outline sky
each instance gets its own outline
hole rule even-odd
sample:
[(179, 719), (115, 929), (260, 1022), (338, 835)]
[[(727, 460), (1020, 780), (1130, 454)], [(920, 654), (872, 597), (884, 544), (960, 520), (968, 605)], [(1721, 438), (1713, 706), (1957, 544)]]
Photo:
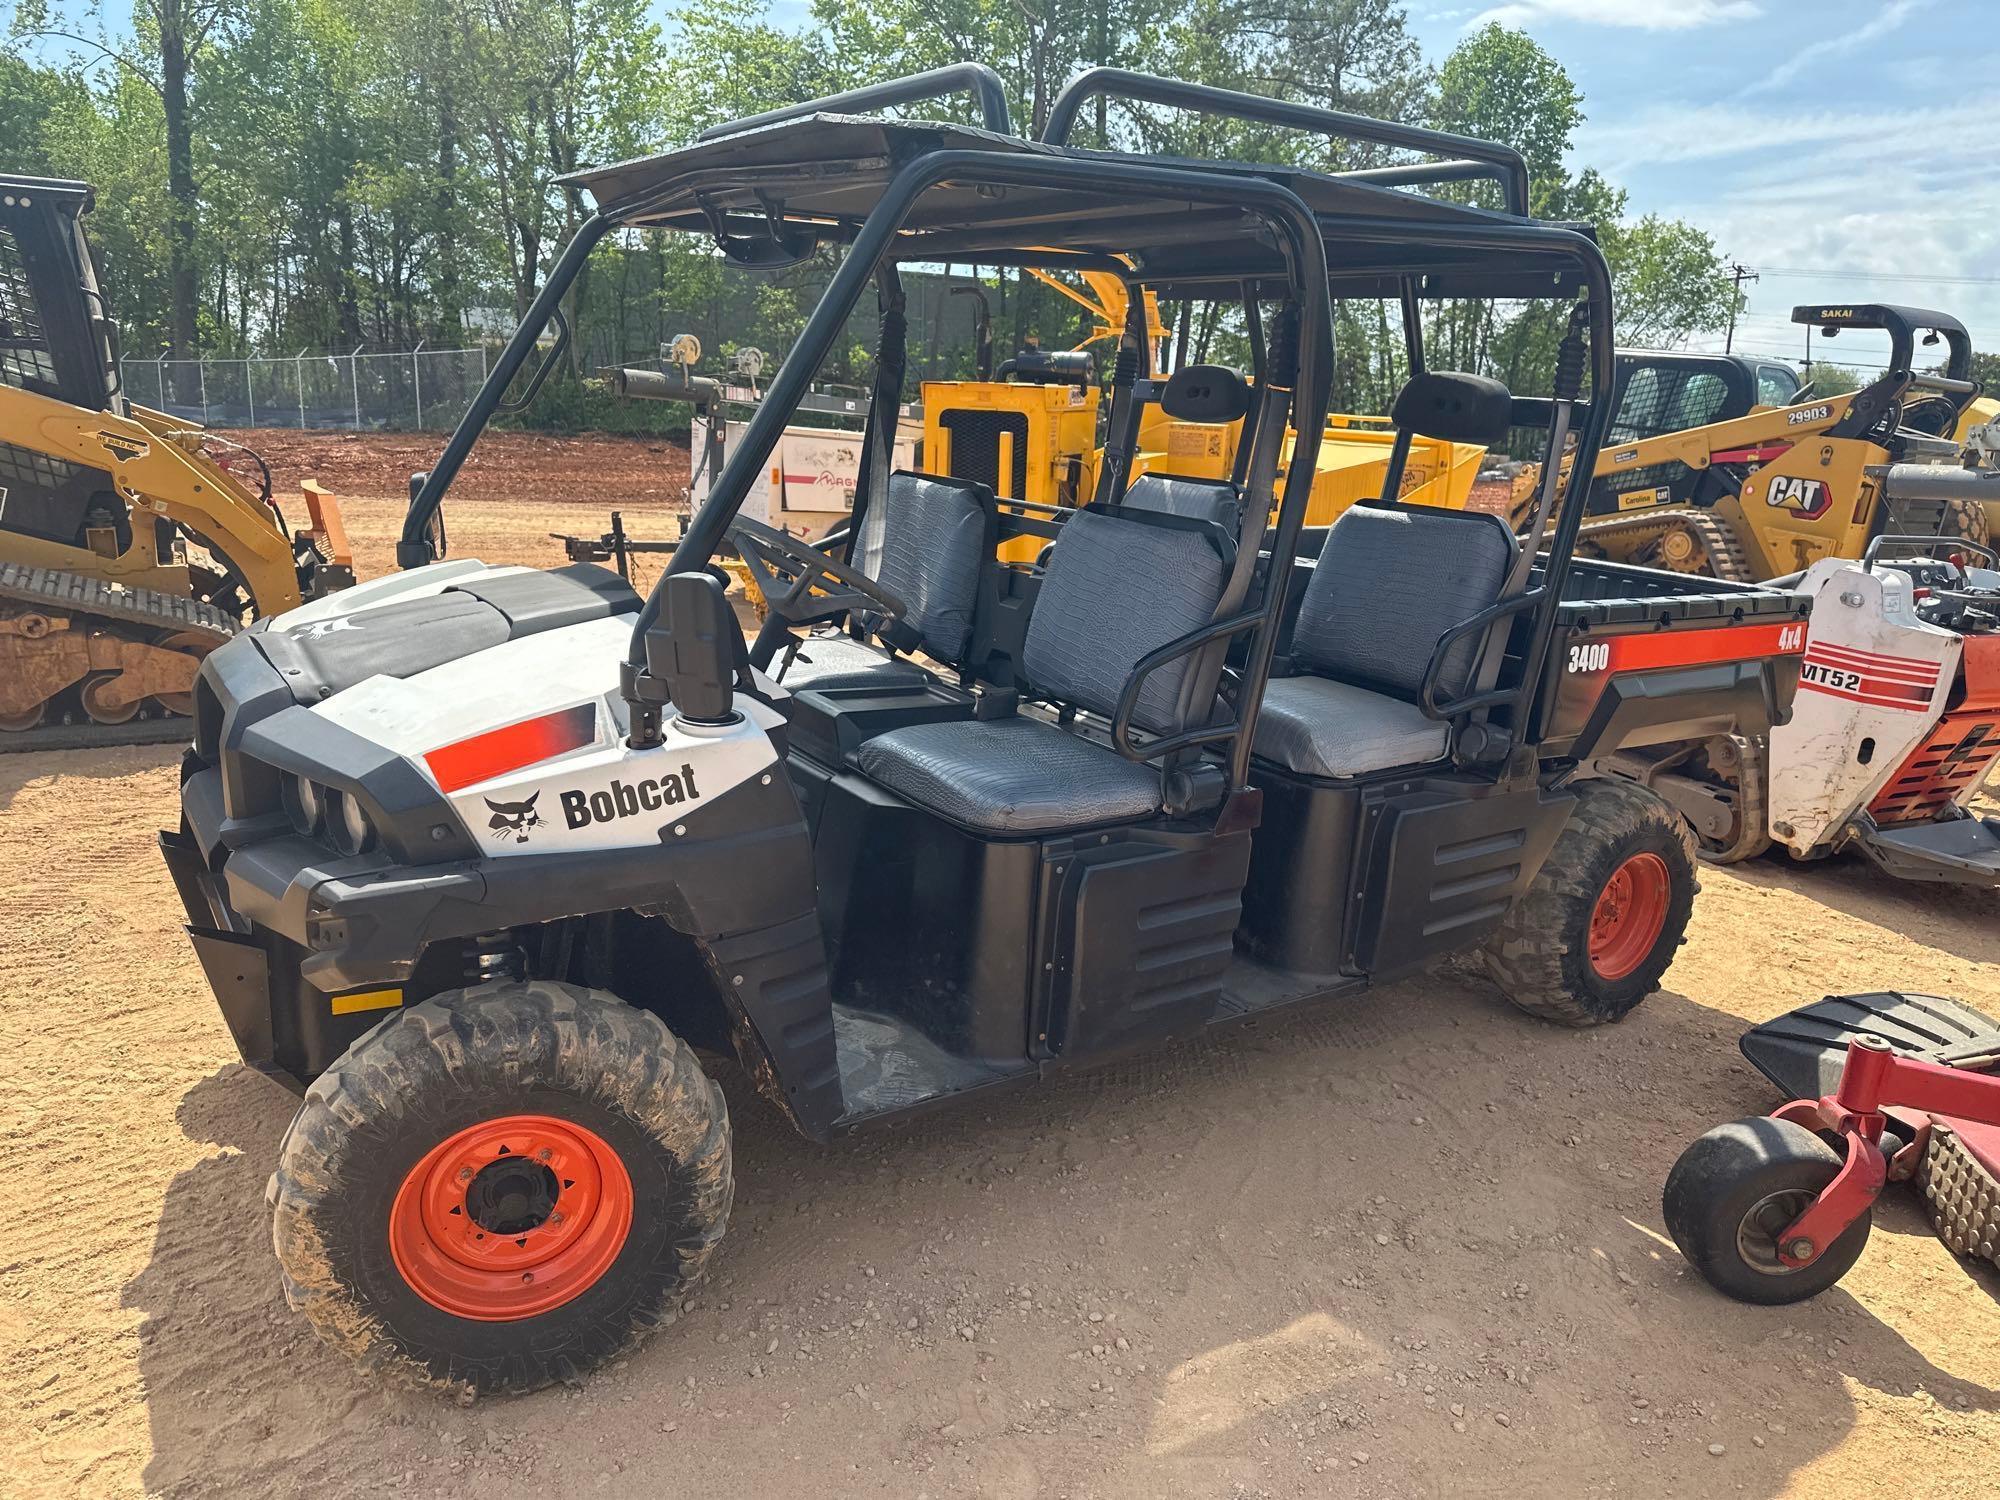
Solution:
[[(1525, 31), (1565, 67), (1583, 92), (1587, 119), (1575, 138), (1573, 166), (1594, 166), (1629, 192), (1628, 211), (1688, 219), (1710, 232), (1723, 255), (1758, 272), (1734, 340), (1740, 351), (1799, 358), (1805, 331), (1788, 320), (1791, 307), (1807, 303), (1891, 301), (1953, 313), (1972, 332), (1975, 348), (2000, 350), (2000, 0), (1405, 0), (1411, 28), (1434, 65), (1471, 31), (1491, 20)], [(1886, 336), (1851, 332), (1831, 347), (1815, 335), (1813, 355), (1864, 368), (1887, 358)], [(766, 0), (770, 19), (783, 27), (808, 23), (808, 0)], [(652, 0), (665, 20), (684, 0)], [(1720, 333), (1694, 347), (1723, 347)]]
[[(2000, 30), (1996, 0), (1504, 0), (1487, 4), (1412, 0), (1411, 25), (1434, 62), (1471, 28), (1493, 19), (1526, 32), (1565, 67), (1583, 92), (1588, 119), (1576, 137), (1574, 163), (1596, 167), (1629, 191), (1629, 212), (1685, 218), (1708, 230), (1725, 256), (1759, 271), (1736, 335), (1737, 350), (1799, 357), (1805, 332), (1788, 320), (1792, 306), (1813, 302), (1897, 302), (1956, 314), (1979, 349), (2000, 352)], [(1849, 333), (1831, 347), (1815, 335), (1814, 356), (1857, 365), (1886, 360), (1885, 335)], [(1720, 335), (1695, 346), (1722, 348)]]
[[(1722, 254), (1759, 272), (1735, 336), (1736, 349), (1799, 359), (1805, 331), (1789, 321), (1791, 307), (1811, 302), (1897, 302), (1955, 314), (1982, 350), (2000, 352), (2000, 24), (1998, 0), (1408, 0), (1410, 26), (1435, 65), (1469, 32), (1490, 19), (1526, 32), (1567, 69), (1584, 94), (1587, 119), (1575, 140), (1574, 166), (1594, 166), (1629, 191), (1629, 213), (1686, 218), (1710, 232)], [(1860, 366), (1887, 360), (1886, 335), (1850, 332), (1830, 347), (1815, 334), (1814, 356)], [(805, 0), (772, 0), (775, 24), (801, 25), (809, 15)], [(1721, 333), (1692, 347), (1722, 349)]]

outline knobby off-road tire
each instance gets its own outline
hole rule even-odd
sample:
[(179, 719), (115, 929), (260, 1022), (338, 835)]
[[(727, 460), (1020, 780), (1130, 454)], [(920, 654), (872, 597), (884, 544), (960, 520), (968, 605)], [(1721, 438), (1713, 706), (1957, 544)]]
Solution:
[(1695, 838), (1685, 819), (1659, 797), (1631, 783), (1592, 779), (1577, 785), (1577, 806), (1527, 894), (1508, 915), (1482, 952), (1486, 969), (1514, 1005), (1538, 1017), (1578, 1027), (1616, 1022), (1656, 988), (1683, 940), (1697, 887)]
[(1982, 501), (1964, 497), (1955, 497), (1945, 500), (1939, 523), (1939, 536), (1961, 539), (1985, 546), (1991, 543), (1990, 517)]
[(733, 1193), (729, 1123), (723, 1097), (691, 1052), (656, 1018), (598, 992), (555, 982), (502, 982), (438, 996), (393, 1016), (360, 1039), (312, 1085), (285, 1138), (273, 1184), (274, 1240), (288, 1300), (327, 1342), (392, 1380), (454, 1391), (519, 1392), (579, 1376), (661, 1325), (677, 1293), (701, 1275), (725, 1230)]
[(1737, 1300), (1760, 1305), (1783, 1305), (1808, 1299), (1836, 1283), (1859, 1258), (1871, 1231), (1872, 1205), (1820, 1255), (1804, 1267), (1790, 1267), (1777, 1259), (1779, 1233), (1811, 1205), (1840, 1171), (1843, 1157), (1812, 1131), (1791, 1121), (1755, 1117), (1716, 1127), (1690, 1145), (1672, 1168), (1663, 1191), (1663, 1218), (1683, 1257), (1716, 1289)]

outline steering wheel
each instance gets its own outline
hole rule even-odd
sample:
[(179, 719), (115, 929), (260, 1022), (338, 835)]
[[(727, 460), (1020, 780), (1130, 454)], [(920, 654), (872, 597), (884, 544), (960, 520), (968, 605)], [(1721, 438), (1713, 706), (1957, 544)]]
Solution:
[(730, 525), (729, 535), (752, 572), (771, 610), (790, 623), (806, 625), (848, 612), (865, 611), (895, 621), (907, 612), (903, 601), (864, 574), (788, 532), (739, 515)]

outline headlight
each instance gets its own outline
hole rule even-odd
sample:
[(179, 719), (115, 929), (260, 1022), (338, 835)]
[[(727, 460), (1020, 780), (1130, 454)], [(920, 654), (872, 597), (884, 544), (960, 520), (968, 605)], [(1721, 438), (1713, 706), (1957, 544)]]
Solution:
[(337, 848), (343, 853), (351, 855), (366, 851), (375, 842), (375, 830), (365, 809), (352, 794), (336, 793), (333, 797), (334, 805), (330, 814), (329, 833)]
[(294, 775), (285, 777), (282, 788), (282, 800), (294, 830), (308, 837), (316, 836), (325, 827), (329, 793), (306, 777)]

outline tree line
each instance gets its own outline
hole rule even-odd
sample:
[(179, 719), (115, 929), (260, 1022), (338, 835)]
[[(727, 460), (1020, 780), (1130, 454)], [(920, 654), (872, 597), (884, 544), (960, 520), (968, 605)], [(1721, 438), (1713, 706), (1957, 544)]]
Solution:
[[(1397, 0), (813, 0), (808, 22), (780, 27), (760, 0), (715, 0), (658, 18), (645, 0), (409, 0), (393, 8), (357, 0), (136, 0), (132, 13), (92, 7), (124, 0), (21, 0), (0, 10), (0, 169), (87, 179), (99, 188), (92, 228), (128, 351), (186, 356), (451, 345), (499, 333), (521, 312), (590, 205), (553, 180), (577, 167), (666, 149), (721, 121), (866, 82), (968, 59), (996, 67), (1023, 127), (1038, 130), (1063, 83), (1086, 66), (1112, 64), (1500, 140), (1526, 155), (1537, 216), (1593, 224), (1613, 266), (1623, 343), (1672, 345), (1725, 323), (1735, 293), (1709, 234), (1682, 219), (1628, 215), (1624, 190), (1570, 156), (1585, 100), (1562, 66), (1525, 34), (1489, 23), (1435, 62), (1424, 55)], [(578, 339), (570, 374), (640, 356), (709, 309), (711, 345), (750, 344), (782, 354), (826, 271), (807, 264), (745, 293), (722, 287), (718, 259), (684, 237), (634, 231), (609, 238), (571, 296)], [(1078, 142), (1343, 169), (1389, 163), (1394, 151), (1102, 100), (1081, 121)], [(1435, 365), (1489, 371), (1526, 391), (1549, 378), (1561, 310), (1509, 304), (1449, 303), (1431, 311), (1427, 333)], [(1350, 302), (1339, 309), (1337, 381), (1344, 404), (1381, 410), (1400, 379), (1401, 332), (1392, 309)], [(997, 341), (1074, 342), (1078, 311), (1058, 296), (1011, 273), (990, 273)], [(1179, 338), (1225, 352), (1233, 334), (1226, 313), (1180, 309)], [(963, 340), (933, 339), (926, 374), (964, 374)], [(860, 336), (827, 374), (859, 380), (868, 351)], [(1480, 202), (1490, 183), (1450, 189)], [(970, 317), (962, 298), (935, 312)]]

